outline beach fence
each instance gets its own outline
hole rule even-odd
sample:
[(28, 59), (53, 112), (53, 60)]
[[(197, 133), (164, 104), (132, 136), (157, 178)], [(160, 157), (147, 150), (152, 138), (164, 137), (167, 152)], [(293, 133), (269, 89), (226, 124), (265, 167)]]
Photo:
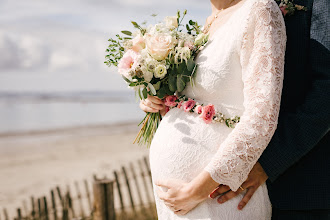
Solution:
[(109, 175), (101, 177), (94, 175), (90, 182), (86, 180), (80, 182), (76, 182), (71, 186), (62, 187), (58, 186), (50, 191), (49, 195), (38, 198), (31, 197), (29, 202), (24, 201), (21, 207), (17, 208), (16, 215), (10, 216), (7, 209), (3, 209), (3, 213), (0, 216), (0, 220), (86, 220), (90, 219), (101, 220), (152, 220), (157, 218), (153, 193), (151, 176), (149, 164), (147, 157), (125, 166), (122, 166), (120, 170), (115, 170), (109, 173)]

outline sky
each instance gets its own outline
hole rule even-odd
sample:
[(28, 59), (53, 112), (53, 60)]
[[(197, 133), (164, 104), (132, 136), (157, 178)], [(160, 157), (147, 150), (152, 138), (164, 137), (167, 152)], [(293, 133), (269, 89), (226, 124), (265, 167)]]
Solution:
[[(139, 22), (147, 21), (153, 23), (161, 20), (166, 16), (175, 15), (177, 10), (188, 10), (187, 19), (193, 19), (203, 24), (211, 10), (209, 1), (193, 0), (81, 0), (0, 0), (0, 92), (10, 91), (15, 92), (36, 91), (40, 92), (69, 91), (96, 91), (125, 90), (127, 86), (116, 71), (116, 69), (107, 67), (103, 62), (108, 39), (123, 30), (132, 30), (131, 20)], [(150, 17), (154, 13), (158, 14), (157, 18)]]

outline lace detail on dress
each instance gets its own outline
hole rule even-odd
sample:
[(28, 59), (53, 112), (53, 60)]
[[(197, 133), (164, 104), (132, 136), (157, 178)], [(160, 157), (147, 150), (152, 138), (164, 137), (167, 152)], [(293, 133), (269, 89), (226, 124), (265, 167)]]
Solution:
[(229, 186), (235, 192), (246, 179), (254, 164), (255, 164), (270, 141), (276, 129), (280, 104), (281, 93), (282, 89), (284, 65), (284, 57), (286, 40), (285, 27), (282, 15), (276, 3), (268, 0), (262, 0), (260, 1), (255, 1), (243, 33), (242, 45), (240, 58), (242, 67), (242, 79), (244, 83), (244, 106), (245, 110), (241, 118), (240, 122), (221, 145), (209, 164), (205, 169), (216, 182)]

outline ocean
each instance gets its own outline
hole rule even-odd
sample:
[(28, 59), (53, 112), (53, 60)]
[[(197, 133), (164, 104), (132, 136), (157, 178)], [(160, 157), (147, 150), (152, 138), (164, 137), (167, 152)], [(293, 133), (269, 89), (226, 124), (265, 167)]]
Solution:
[(0, 134), (37, 131), (51, 130), (72, 127), (102, 125), (110, 125), (134, 122), (138, 123), (144, 117), (145, 113), (139, 108), (132, 91), (126, 92), (115, 91), (111, 92), (76, 92), (70, 93), (66, 92), (58, 93), (46, 93), (38, 92), (22, 93), (0, 92)]

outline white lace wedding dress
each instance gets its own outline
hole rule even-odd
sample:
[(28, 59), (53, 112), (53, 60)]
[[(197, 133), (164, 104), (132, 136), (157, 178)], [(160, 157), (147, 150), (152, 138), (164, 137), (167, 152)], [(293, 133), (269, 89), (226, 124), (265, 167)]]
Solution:
[[(176, 108), (169, 111), (162, 120), (153, 140), (150, 150), (150, 163), (153, 180), (173, 178), (189, 182), (203, 170), (208, 171), (213, 179), (220, 184), (228, 185), (235, 192), (243, 182), (269, 142), (276, 128), (279, 109), (283, 78), (285, 42), (286, 43), (285, 27), (283, 17), (276, 3), (272, 0), (245, 0), (225, 24), (216, 30), (209, 42), (199, 54), (196, 61), (199, 65), (196, 75), (194, 87), (188, 86), (183, 93), (188, 97), (194, 98), (197, 102), (207, 104), (214, 104), (215, 108), (228, 117), (241, 116), (241, 122), (233, 129), (219, 123), (207, 124), (195, 113), (188, 113)], [(216, 200), (208, 199), (184, 216), (177, 216), (155, 195), (159, 220), (184, 219), (260, 220), (271, 219), (271, 206), (265, 183), (256, 192), (245, 208), (241, 212), (236, 208), (243, 194), (223, 204), (218, 204)]]

